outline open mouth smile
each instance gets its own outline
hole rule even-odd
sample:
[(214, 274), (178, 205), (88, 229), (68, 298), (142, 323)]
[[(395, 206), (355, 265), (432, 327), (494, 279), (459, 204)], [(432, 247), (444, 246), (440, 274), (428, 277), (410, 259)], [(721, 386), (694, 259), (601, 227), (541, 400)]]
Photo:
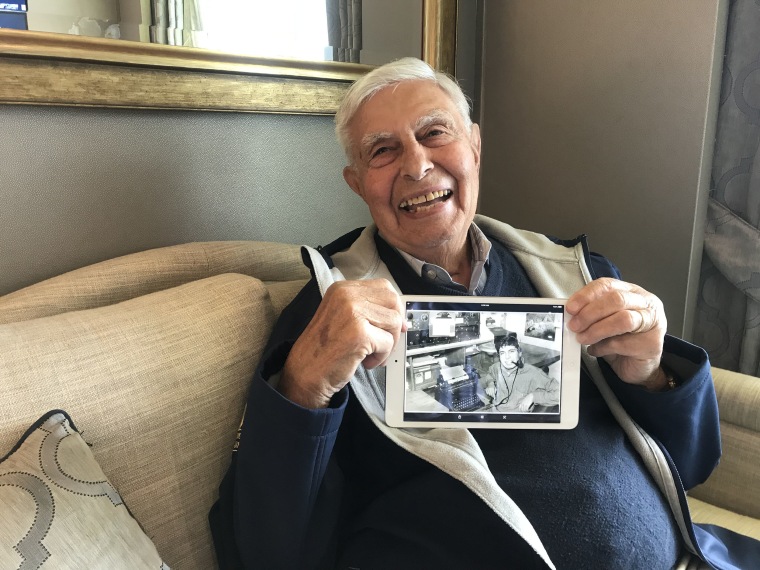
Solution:
[(418, 212), (426, 210), (434, 206), (435, 204), (440, 203), (448, 199), (452, 194), (452, 190), (443, 190), (439, 191), (435, 191), (404, 201), (399, 204), (399, 208), (409, 212)]

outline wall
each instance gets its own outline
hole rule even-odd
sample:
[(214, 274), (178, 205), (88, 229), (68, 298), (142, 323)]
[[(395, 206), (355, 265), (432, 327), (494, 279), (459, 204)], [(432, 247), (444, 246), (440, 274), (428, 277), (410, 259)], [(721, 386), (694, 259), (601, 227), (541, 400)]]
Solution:
[(640, 0), (636, 2), (523, 0), (486, 3), (483, 96), (483, 147), (481, 212), (521, 227), (565, 237), (588, 233), (591, 247), (616, 261), (628, 281), (636, 282), (662, 298), (668, 311), (670, 332), (690, 337), (699, 268), (725, 27), (725, 0)]
[(379, 65), (406, 56), (412, 56), (421, 57), (422, 35), (422, 0), (363, 0), (362, 5), (362, 47), (360, 55), (361, 63), (371, 65)]
[(118, 0), (119, 13), (120, 39), (132, 41), (137, 41), (150, 42), (151, 9), (150, 4), (151, 0)]
[(484, 0), (458, 0), (457, 7), (457, 25), (455, 74), (458, 82), (471, 104), (473, 121), (480, 122), (481, 105), (482, 69), (481, 63), (482, 59)]
[(343, 154), (334, 139), (332, 117), (190, 112), (168, 112), (17, 106), (0, 106), (0, 294), (86, 264), (144, 249), (192, 241), (219, 240), (262, 240), (319, 245), (370, 221), (364, 205), (342, 180)]

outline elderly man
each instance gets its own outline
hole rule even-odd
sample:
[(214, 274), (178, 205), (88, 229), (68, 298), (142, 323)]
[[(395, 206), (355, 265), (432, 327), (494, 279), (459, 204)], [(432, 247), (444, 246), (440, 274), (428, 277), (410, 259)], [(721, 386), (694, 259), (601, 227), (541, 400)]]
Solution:
[[(455, 82), (416, 59), (404, 59), (373, 70), (350, 89), (336, 117), (336, 131), (349, 159), (343, 178), (368, 206), (375, 225), (349, 233), (319, 251), (305, 248), (304, 257), (315, 276), (281, 315), (252, 384), (239, 442), (210, 518), (221, 568), (423, 569), (428, 568), (671, 568), (710, 541), (688, 521), (683, 490), (704, 481), (720, 458), (717, 408), (706, 356), (701, 349), (665, 335), (666, 321), (661, 301), (640, 287), (620, 281), (616, 268), (601, 256), (590, 254), (583, 239), (557, 242), (475, 214), (479, 188), (480, 128), (470, 122), (467, 101)], [(412, 294), (568, 297), (569, 327), (588, 348), (582, 375), (579, 426), (573, 430), (400, 430), (384, 424), (384, 362), (406, 326), (399, 292)]]

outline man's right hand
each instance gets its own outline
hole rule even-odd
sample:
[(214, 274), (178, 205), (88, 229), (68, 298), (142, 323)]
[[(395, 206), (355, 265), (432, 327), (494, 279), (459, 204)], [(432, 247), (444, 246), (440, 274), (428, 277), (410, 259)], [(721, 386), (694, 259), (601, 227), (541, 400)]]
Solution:
[(314, 409), (328, 407), (331, 398), (347, 384), (360, 364), (370, 369), (384, 364), (405, 326), (404, 307), (399, 296), (388, 281), (384, 279), (361, 281), (338, 281), (328, 288), (317, 311), (309, 324), (293, 346), (287, 359), (277, 389), (287, 398), (301, 406)]

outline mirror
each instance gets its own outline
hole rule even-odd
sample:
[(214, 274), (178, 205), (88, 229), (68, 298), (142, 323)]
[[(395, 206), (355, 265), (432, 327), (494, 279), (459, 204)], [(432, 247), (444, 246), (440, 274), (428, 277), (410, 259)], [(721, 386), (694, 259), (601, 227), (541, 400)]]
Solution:
[[(272, 58), (198, 48), (45, 32), (0, 29), (0, 104), (58, 105), (155, 109), (171, 109), (324, 114), (334, 114), (340, 100), (351, 82), (373, 67), (368, 64)], [(421, 0), (421, 57), (438, 68), (453, 73), (456, 31), (456, 0)]]

